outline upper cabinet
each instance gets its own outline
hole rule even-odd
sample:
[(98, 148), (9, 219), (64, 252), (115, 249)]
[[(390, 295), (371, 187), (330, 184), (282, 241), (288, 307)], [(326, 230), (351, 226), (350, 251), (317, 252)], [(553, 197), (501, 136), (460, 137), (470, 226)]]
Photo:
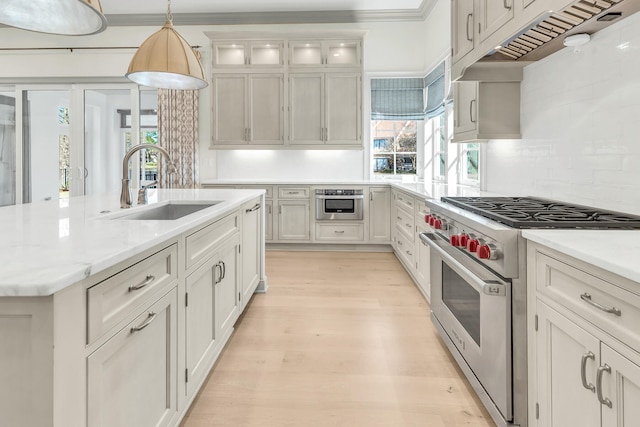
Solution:
[(518, 0), (504, 0), (500, 1), (492, 0), (479, 0), (479, 6), (478, 10), (479, 22), (478, 29), (480, 42), (484, 41), (514, 18), (514, 14), (515, 8), (514, 3)]
[(452, 0), (452, 61), (454, 64), (474, 49), (477, 40), (475, 28), (475, 24), (477, 17), (474, 8), (474, 2), (466, 0)]
[(282, 66), (284, 61), (283, 55), (284, 43), (281, 41), (255, 40), (253, 41), (225, 41), (212, 43), (213, 57), (213, 68), (232, 68), (258, 66), (261, 67), (278, 67)]
[(294, 67), (358, 67), (362, 64), (361, 45), (361, 40), (305, 40), (303, 41), (293, 41), (289, 42), (289, 66)]
[(352, 31), (341, 36), (335, 33), (301, 39), (287, 34), (268, 34), (263, 41), (255, 33), (248, 34), (252, 39), (245, 39), (242, 34), (207, 33), (212, 39), (212, 128), (211, 149), (290, 148), (319, 149), (325, 148), (362, 149), (362, 33), (355, 37)]

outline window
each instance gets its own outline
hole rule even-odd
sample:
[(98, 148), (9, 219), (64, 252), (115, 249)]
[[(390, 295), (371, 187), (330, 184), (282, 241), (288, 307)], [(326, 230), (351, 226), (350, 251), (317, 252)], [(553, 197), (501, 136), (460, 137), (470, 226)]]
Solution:
[(460, 166), (459, 183), (464, 184), (475, 185), (479, 184), (479, 143), (466, 143), (464, 144), (460, 144)]
[(373, 153), (373, 168), (374, 174), (417, 174), (417, 153), (418, 121), (414, 120), (373, 120), (372, 125)]

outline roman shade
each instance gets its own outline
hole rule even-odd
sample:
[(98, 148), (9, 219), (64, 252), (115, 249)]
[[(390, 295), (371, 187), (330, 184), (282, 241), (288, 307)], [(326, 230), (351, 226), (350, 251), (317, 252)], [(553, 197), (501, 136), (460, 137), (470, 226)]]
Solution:
[(424, 86), (424, 78), (394, 78), (382, 79), (371, 79), (371, 116), (372, 120), (424, 120), (424, 98), (423, 94)]
[(424, 113), (426, 119), (436, 117), (444, 112), (445, 98), (445, 63), (442, 62), (424, 78), (424, 84), (426, 93), (425, 100), (426, 98)]

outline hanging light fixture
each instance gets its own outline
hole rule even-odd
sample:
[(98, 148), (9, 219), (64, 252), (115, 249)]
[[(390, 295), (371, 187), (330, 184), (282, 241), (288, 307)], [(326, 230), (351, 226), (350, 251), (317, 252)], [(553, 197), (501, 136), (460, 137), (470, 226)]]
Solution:
[(158, 88), (173, 89), (201, 89), (207, 86), (202, 65), (195, 52), (187, 42), (173, 27), (170, 5), (172, 0), (168, 0), (167, 21), (161, 29), (146, 39), (139, 48), (131, 61), (126, 77), (131, 80), (141, 85)]
[(63, 35), (86, 35), (98, 33), (106, 29), (107, 21), (102, 12), (100, 0), (3, 0), (0, 3), (0, 24), (11, 26), (32, 31)]

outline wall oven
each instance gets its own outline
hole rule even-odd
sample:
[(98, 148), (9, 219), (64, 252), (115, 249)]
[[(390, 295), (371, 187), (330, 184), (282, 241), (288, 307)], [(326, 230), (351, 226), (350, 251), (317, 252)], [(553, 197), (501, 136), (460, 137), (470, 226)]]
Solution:
[(363, 215), (364, 195), (362, 189), (318, 189), (315, 191), (316, 207), (316, 220), (363, 220)]

